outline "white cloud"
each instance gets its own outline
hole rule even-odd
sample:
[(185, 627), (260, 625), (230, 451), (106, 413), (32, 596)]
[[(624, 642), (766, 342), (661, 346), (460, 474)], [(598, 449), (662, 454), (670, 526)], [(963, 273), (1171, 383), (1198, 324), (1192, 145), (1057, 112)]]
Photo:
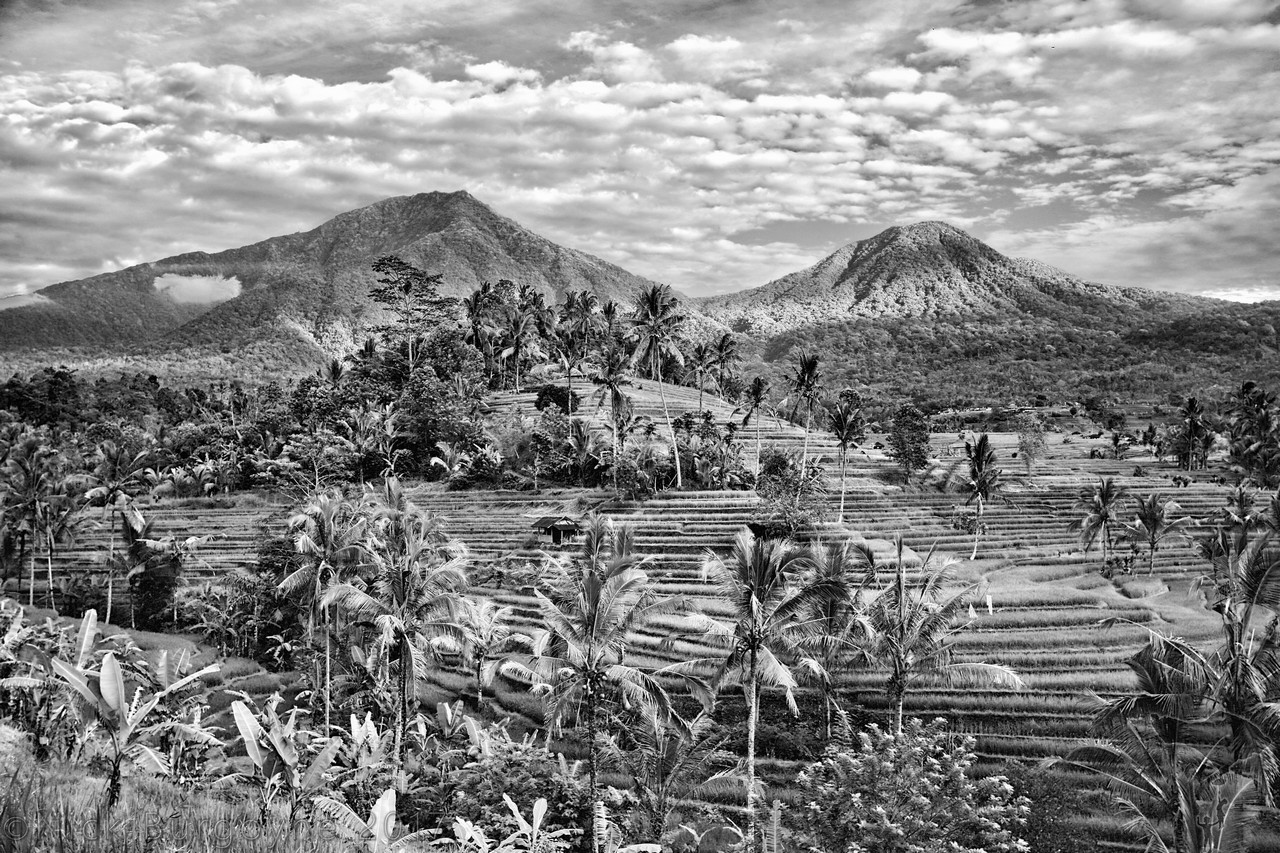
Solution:
[(154, 282), (156, 291), (166, 295), (176, 303), (185, 304), (215, 304), (238, 296), (241, 291), (241, 284), (236, 277), (170, 274), (159, 275)]

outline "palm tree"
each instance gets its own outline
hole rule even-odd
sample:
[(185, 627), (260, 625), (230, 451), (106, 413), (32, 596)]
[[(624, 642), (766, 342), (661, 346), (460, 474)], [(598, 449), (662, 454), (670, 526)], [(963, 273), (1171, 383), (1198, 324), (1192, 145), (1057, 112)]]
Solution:
[(30, 567), (28, 605), (34, 607), (34, 586), (37, 543), (44, 537), (51, 510), (50, 501), (61, 480), (59, 472), (61, 458), (57, 451), (34, 436), (28, 436), (8, 449), (8, 456), (3, 467), (5, 513), (19, 536), (18, 576), (21, 577), (21, 564), (28, 558)]
[[(1153, 633), (1145, 646), (1126, 663), (1138, 679), (1135, 693), (1107, 701), (1095, 696), (1093, 730), (1105, 740), (1073, 749), (1065, 758), (1047, 762), (1085, 770), (1106, 778), (1123, 811), (1137, 818), (1134, 823), (1152, 840), (1161, 838), (1153, 822), (1141, 806), (1154, 800), (1172, 818), (1176, 851), (1184, 851), (1186, 838), (1197, 836), (1195, 813), (1197, 778), (1206, 768), (1218, 772), (1210, 763), (1211, 757), (1194, 746), (1197, 722), (1206, 718), (1206, 698), (1214, 679), (1205, 656), (1186, 643)], [(1162, 840), (1153, 849), (1166, 849)]]
[(635, 342), (635, 349), (631, 360), (633, 364), (643, 362), (647, 364), (651, 376), (658, 384), (665, 419), (667, 423), (674, 457), (677, 489), (682, 488), (682, 480), (679, 449), (673, 424), (667, 405), (663, 380), (663, 360), (669, 357), (682, 364), (683, 356), (677, 344), (677, 335), (686, 318), (678, 313), (678, 301), (668, 285), (656, 285), (640, 290), (632, 318), (631, 335)]
[(612, 464), (613, 488), (617, 492), (617, 471), (620, 453), (619, 438), (621, 428), (622, 414), (628, 407), (629, 400), (622, 388), (629, 383), (627, 379), (629, 363), (628, 357), (619, 345), (611, 345), (603, 354), (591, 379), (598, 388), (597, 397), (597, 408), (603, 405), (606, 398), (609, 403), (612, 441), (613, 460)]
[(505, 332), (506, 338), (506, 346), (500, 355), (501, 359), (512, 358), (514, 363), (514, 383), (516, 393), (520, 392), (520, 365), (525, 356), (536, 349), (536, 344), (540, 336), (538, 312), (530, 308), (513, 310), (508, 316)]
[(716, 381), (722, 395), (725, 393), (725, 385), (727, 377), (741, 360), (741, 356), (738, 339), (732, 334), (726, 331), (714, 343)]
[(694, 346), (686, 361), (689, 374), (697, 384), (699, 391), (698, 410), (703, 411), (703, 398), (706, 378), (714, 371), (717, 357), (713, 348), (705, 343), (699, 343)]
[(1174, 501), (1165, 499), (1158, 493), (1152, 493), (1144, 499), (1138, 499), (1135, 519), (1128, 527), (1129, 534), (1134, 540), (1143, 542), (1148, 548), (1148, 560), (1149, 576), (1154, 574), (1154, 560), (1157, 552), (1165, 540), (1172, 539), (1185, 538), (1184, 528), (1192, 523), (1192, 519), (1186, 516), (1174, 517), (1182, 508)]
[(669, 722), (652, 712), (640, 714), (639, 724), (626, 728), (629, 748), (622, 745), (617, 738), (610, 737), (607, 743), (609, 759), (633, 779), (639, 809), (648, 831), (648, 837), (656, 841), (664, 834), (676, 804), (695, 795), (713, 776), (716, 766), (728, 761), (721, 749), (728, 737), (727, 731), (717, 728), (709, 714), (699, 714), (686, 727), (677, 720)]
[(1280, 662), (1280, 645), (1276, 641), (1276, 614), (1280, 598), (1280, 555), (1276, 551), (1277, 537), (1271, 530), (1256, 532), (1220, 528), (1200, 545), (1200, 553), (1212, 566), (1212, 574), (1198, 579), (1197, 586), (1212, 591), (1211, 608), (1222, 617), (1223, 643), (1209, 658), (1214, 672), (1214, 695), (1229, 728), (1228, 742), (1237, 763), (1256, 779), (1260, 793), (1268, 795), (1280, 770), (1276, 744), (1280, 744), (1280, 709), (1274, 701)]
[(375, 571), (372, 583), (342, 582), (331, 584), (322, 598), (321, 607), (335, 606), (356, 625), (372, 630), (372, 644), (366, 656), (366, 668), (376, 672), (379, 683), (389, 682), (392, 663), (396, 664), (398, 679), (395, 748), (397, 759), (402, 760), (408, 728), (410, 685), (415, 696), (426, 675), (426, 657), (445, 640), (461, 645), (464, 633), (458, 624), (467, 558), (440, 546), (437, 521), (424, 512), (414, 511), (396, 522), (376, 527), (364, 546)]
[(85, 495), (86, 502), (92, 505), (101, 505), (110, 516), (108, 568), (108, 591), (105, 620), (111, 622), (114, 597), (115, 527), (116, 514), (123, 505), (128, 503), (149, 486), (148, 473), (152, 454), (146, 450), (131, 454), (123, 447), (112, 441), (105, 441), (98, 445), (95, 466), (88, 479), (90, 486)]
[(744, 407), (746, 411), (743, 421), (743, 427), (747, 426), (752, 417), (756, 416), (756, 454), (755, 475), (758, 479), (760, 472), (761, 440), (761, 414), (766, 408), (769, 386), (767, 380), (757, 375), (748, 387), (745, 393)]
[(514, 607), (500, 607), (492, 600), (463, 598), (458, 625), (462, 631), (464, 654), (469, 662), (475, 679), (476, 697), (476, 706), (479, 711), (483, 706), (484, 688), (492, 683), (502, 661), (502, 657), (508, 653), (527, 650), (532, 641), (526, 634), (514, 630), (512, 623)]
[(333, 390), (339, 388), (348, 375), (348, 367), (339, 359), (333, 358), (321, 368), (317, 370), (317, 374), (328, 383)]
[(748, 850), (756, 848), (756, 762), (755, 749), (759, 710), (759, 693), (764, 686), (781, 687), (793, 714), (798, 712), (794, 697), (797, 682), (791, 667), (798, 666), (820, 676), (820, 664), (803, 651), (803, 645), (818, 634), (818, 626), (806, 617), (811, 611), (844, 594), (843, 586), (824, 580), (805, 584), (806, 575), (813, 568), (811, 554), (786, 540), (757, 538), (746, 528), (739, 533), (727, 562), (708, 550), (702, 564), (703, 579), (711, 579), (719, 599), (728, 604), (732, 612), (733, 628), (727, 629), (715, 622), (707, 622), (708, 634), (724, 637), (731, 647), (715, 676), (717, 687), (736, 675), (743, 685), (747, 707), (746, 803)]
[(864, 596), (875, 581), (875, 555), (867, 544), (843, 541), (826, 545), (814, 544), (810, 556), (813, 566), (807, 585), (823, 585), (836, 593), (816, 600), (810, 612), (804, 615), (805, 623), (817, 631), (802, 644), (807, 649), (812, 649), (821, 666), (819, 684), (823, 695), (824, 713), (823, 738), (831, 738), (834, 716), (840, 712), (837, 679), (841, 673), (849, 671), (865, 659), (865, 650), (872, 638), (872, 628), (866, 617)]
[(869, 650), (869, 659), (880, 669), (888, 673), (886, 691), (894, 712), (895, 733), (902, 734), (905, 698), (913, 682), (921, 678), (938, 679), (949, 684), (984, 688), (1001, 687), (1020, 690), (1025, 686), (1019, 676), (1007, 666), (984, 663), (957, 663), (953, 661), (954, 637), (964, 627), (953, 624), (969, 604), (981, 584), (976, 583), (951, 593), (945, 588), (951, 577), (944, 567), (934, 569), (930, 567), (934, 554), (932, 548), (921, 565), (921, 581), (912, 587), (907, 586), (903, 541), (900, 535), (895, 538), (895, 581), (875, 598), (867, 613), (874, 640)]
[(840, 461), (840, 497), (838, 521), (842, 524), (844, 516), (847, 460), (849, 450), (865, 439), (866, 425), (859, 408), (855, 407), (844, 402), (839, 402), (829, 415), (829, 426), (836, 439)]
[[(598, 716), (612, 695), (619, 694), (631, 709), (652, 711), (667, 719), (671, 714), (671, 700), (660, 680), (665, 676), (677, 676), (699, 692), (703, 686), (691, 674), (699, 662), (682, 662), (648, 673), (625, 661), (635, 634), (652, 629), (656, 620), (686, 612), (688, 606), (684, 598), (660, 596), (642, 567), (648, 561), (632, 552), (632, 536), (625, 530), (614, 530), (606, 518), (589, 519), (582, 554), (553, 587), (535, 590), (544, 631), (535, 638), (530, 655), (514, 655), (505, 669), (529, 681), (544, 698), (549, 729), (571, 718), (585, 719), (587, 728), (589, 792), (593, 805), (598, 799)], [(676, 639), (668, 634), (658, 649), (669, 649)]]
[(39, 526), (43, 532), (46, 546), (47, 592), (50, 607), (56, 616), (58, 614), (53, 573), (54, 550), (58, 544), (72, 544), (85, 525), (85, 520), (81, 515), (76, 493), (69, 478), (64, 478), (49, 495), (47, 501), (43, 504), (44, 510)]
[(793, 419), (800, 405), (804, 404), (806, 411), (805, 437), (802, 454), (802, 471), (808, 466), (807, 450), (812, 423), (812, 411), (821, 394), (821, 374), (819, 357), (814, 353), (802, 353), (799, 357), (790, 381), (791, 394), (794, 400), (791, 415)]
[(976, 505), (974, 520), (974, 540), (970, 560), (975, 560), (982, 531), (986, 507), (989, 502), (999, 497), (1003, 485), (1001, 479), (1003, 472), (997, 465), (996, 453), (990, 443), (988, 435), (984, 432), (972, 440), (971, 436), (965, 440), (965, 457), (954, 465), (947, 478), (948, 487), (955, 488), (967, 495), (966, 505)]
[[(304, 508), (289, 519), (288, 526), (293, 536), (296, 550), (306, 558), (304, 565), (281, 581), (278, 588), (282, 594), (305, 605), (308, 609), (307, 635), (314, 641), (320, 622), (324, 619), (324, 670), (323, 675), (325, 718), (325, 732), (330, 730), (332, 705), (331, 698), (332, 676), (331, 627), (325, 617), (328, 609), (324, 596), (329, 586), (339, 580), (365, 553), (360, 544), (364, 533), (364, 523), (354, 515), (352, 506), (335, 490), (315, 495)], [(312, 683), (321, 684), (318, 660)]]
[(1119, 517), (1128, 494), (1126, 489), (1115, 482), (1113, 478), (1100, 478), (1099, 484), (1091, 491), (1082, 492), (1074, 508), (1083, 515), (1072, 523), (1067, 530), (1079, 533), (1086, 554), (1101, 535), (1103, 542), (1103, 557), (1104, 565), (1108, 563), (1113, 540), (1112, 533), (1116, 525), (1120, 524)]

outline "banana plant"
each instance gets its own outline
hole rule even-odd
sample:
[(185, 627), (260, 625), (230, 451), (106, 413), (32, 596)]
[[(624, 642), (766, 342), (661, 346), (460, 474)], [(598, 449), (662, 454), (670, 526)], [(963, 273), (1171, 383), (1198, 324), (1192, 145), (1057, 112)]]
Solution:
[(463, 853), (558, 853), (569, 850), (572, 843), (570, 839), (580, 834), (581, 830), (567, 829), (544, 831), (542, 826), (548, 807), (546, 798), (539, 798), (533, 806), (531, 819), (526, 819), (509, 795), (504, 794), (503, 799), (517, 821), (518, 829), (501, 842), (492, 841), (483, 830), (464, 818), (456, 818), (453, 827), (455, 838), (437, 840), (436, 845)]
[(96, 671), (84, 668), (92, 653), (92, 632), (82, 632), (76, 664), (71, 664), (59, 658), (52, 659), (53, 672), (84, 700), (81, 717), (85, 724), (96, 722), (109, 737), (113, 754), (105, 795), (106, 810), (111, 811), (119, 797), (122, 764), (126, 758), (153, 772), (167, 775), (170, 771), (167, 758), (144, 741), (158, 730), (155, 726), (143, 726), (144, 722), (166, 696), (219, 669), (218, 664), (212, 664), (175, 682), (149, 698), (144, 698), (141, 687), (135, 690), (132, 701), (128, 701), (122, 669), (113, 652), (108, 651), (103, 657), (100, 669)]
[(325, 776), (342, 745), (341, 738), (331, 737), (306, 765), (298, 747), (298, 740), (306, 733), (299, 731), (297, 723), (298, 711), (296, 707), (284, 721), (275, 711), (282, 698), (277, 693), (268, 702), (262, 714), (256, 714), (243, 699), (231, 703), (233, 717), (262, 788), (261, 814), (264, 818), (277, 793), (284, 792), (289, 797), (291, 822), (296, 819), (300, 810), (325, 786)]
[(367, 853), (396, 853), (400, 851), (420, 849), (421, 845), (437, 831), (433, 829), (418, 831), (393, 840), (396, 818), (396, 791), (390, 787), (379, 798), (373, 807), (368, 820), (363, 820), (346, 804), (327, 796), (319, 796), (315, 798), (316, 811), (328, 818), (341, 835)]

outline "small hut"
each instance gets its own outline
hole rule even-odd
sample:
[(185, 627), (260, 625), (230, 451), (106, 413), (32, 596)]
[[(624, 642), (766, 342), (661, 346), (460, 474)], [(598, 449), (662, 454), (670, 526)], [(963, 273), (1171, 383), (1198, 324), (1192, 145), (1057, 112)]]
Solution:
[(567, 516), (544, 516), (537, 519), (532, 526), (541, 540), (548, 541), (554, 545), (559, 545), (569, 542), (573, 542), (581, 532), (581, 525), (575, 520)]

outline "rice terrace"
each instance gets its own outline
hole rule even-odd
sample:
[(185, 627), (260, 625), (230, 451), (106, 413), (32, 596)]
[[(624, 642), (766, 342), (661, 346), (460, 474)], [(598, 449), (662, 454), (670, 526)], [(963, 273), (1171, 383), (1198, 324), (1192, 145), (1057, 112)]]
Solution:
[(0, 568), (0, 851), (460, 851), (464, 853), (1259, 853), (1280, 850), (1280, 288), (1274, 271), (1275, 107), (1280, 20), (1270, 4), (751, 4), (313, 4), (249, 11), (245, 4), (108, 0), (99, 7), (21, 0), (0, 11)]

